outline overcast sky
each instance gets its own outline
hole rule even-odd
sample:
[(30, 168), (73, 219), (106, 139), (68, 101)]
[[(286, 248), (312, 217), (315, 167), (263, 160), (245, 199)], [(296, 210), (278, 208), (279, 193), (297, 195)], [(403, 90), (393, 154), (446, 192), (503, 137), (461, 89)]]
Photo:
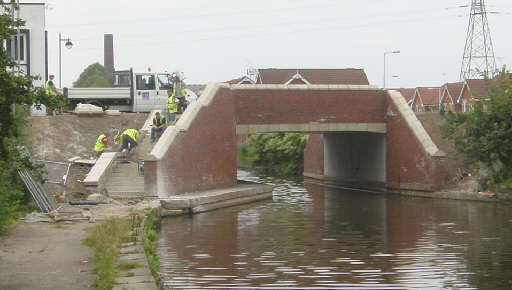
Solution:
[[(51, 0), (46, 11), (46, 28), (49, 34), (49, 71), (58, 75), (58, 33), (70, 38), (75, 45), (69, 50), (62, 48), (62, 86), (70, 86), (84, 68), (94, 62), (103, 63), (103, 33), (114, 34), (115, 69), (126, 69), (132, 67), (137, 71), (145, 71), (149, 66), (154, 71), (183, 71), (189, 84), (229, 80), (244, 75), (248, 68), (364, 68), (371, 84), (383, 86), (383, 52), (400, 49), (401, 53), (387, 56), (387, 87), (438, 86), (445, 82), (458, 81), (469, 16), (469, 7), (461, 8), (457, 6), (470, 4), (471, 0), (363, 0), (359, 1), (339, 0), (260, 0), (256, 1), (216, 0), (148, 0), (144, 1), (110, 0)], [(488, 15), (498, 65), (512, 66), (512, 38), (510, 33), (512, 25), (512, 0), (486, 0), (488, 11), (501, 13)]]

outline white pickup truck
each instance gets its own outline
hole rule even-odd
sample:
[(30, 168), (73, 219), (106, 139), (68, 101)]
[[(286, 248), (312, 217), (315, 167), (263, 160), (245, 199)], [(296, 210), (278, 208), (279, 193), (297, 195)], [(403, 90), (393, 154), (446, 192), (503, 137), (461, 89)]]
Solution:
[[(103, 107), (105, 109), (112, 109), (130, 112), (148, 112), (152, 110), (161, 110), (165, 109), (168, 97), (167, 92), (172, 86), (171, 75), (168, 73), (154, 73), (150, 72), (144, 73), (135, 73), (131, 70), (115, 71), (113, 74), (113, 87), (109, 88), (63, 88), (63, 95), (70, 105), (72, 109), (79, 103), (88, 103)], [(185, 90), (187, 93), (186, 99), (192, 102), (195, 96), (190, 90)]]

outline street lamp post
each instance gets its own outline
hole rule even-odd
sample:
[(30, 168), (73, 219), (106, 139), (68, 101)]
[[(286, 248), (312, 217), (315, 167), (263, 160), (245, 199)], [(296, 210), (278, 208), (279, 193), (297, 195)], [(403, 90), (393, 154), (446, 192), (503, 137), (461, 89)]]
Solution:
[(396, 54), (400, 53), (400, 50), (393, 50), (395, 51), (390, 51), (384, 52), (383, 61), (384, 66), (383, 71), (383, 88), (386, 88), (386, 55), (389, 54)]
[(62, 77), (61, 70), (61, 43), (64, 41), (66, 41), (65, 46), (66, 48), (71, 49), (73, 45), (73, 44), (70, 39), (71, 38), (61, 38), (61, 33), (59, 33), (59, 88), (62, 88), (61, 81), (61, 75)]

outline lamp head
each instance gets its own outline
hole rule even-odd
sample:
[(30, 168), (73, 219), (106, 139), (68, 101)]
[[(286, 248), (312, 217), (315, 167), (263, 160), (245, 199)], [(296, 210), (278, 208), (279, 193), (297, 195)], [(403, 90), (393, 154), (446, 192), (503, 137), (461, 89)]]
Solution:
[(73, 43), (68, 39), (66, 43), (65, 42), (65, 46), (67, 49), (71, 49), (73, 47)]

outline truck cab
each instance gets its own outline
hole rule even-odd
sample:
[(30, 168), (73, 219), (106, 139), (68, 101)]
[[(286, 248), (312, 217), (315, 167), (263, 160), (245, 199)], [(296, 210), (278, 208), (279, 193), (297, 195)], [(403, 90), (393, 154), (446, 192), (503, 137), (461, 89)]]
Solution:
[(113, 87), (126, 87), (130, 88), (130, 104), (131, 102), (133, 112), (146, 112), (157, 109), (164, 109), (167, 102), (167, 90), (172, 88), (171, 77), (170, 73), (154, 73), (150, 72), (142, 73), (135, 73), (131, 70), (127, 70), (123, 71), (115, 71), (113, 74)]

